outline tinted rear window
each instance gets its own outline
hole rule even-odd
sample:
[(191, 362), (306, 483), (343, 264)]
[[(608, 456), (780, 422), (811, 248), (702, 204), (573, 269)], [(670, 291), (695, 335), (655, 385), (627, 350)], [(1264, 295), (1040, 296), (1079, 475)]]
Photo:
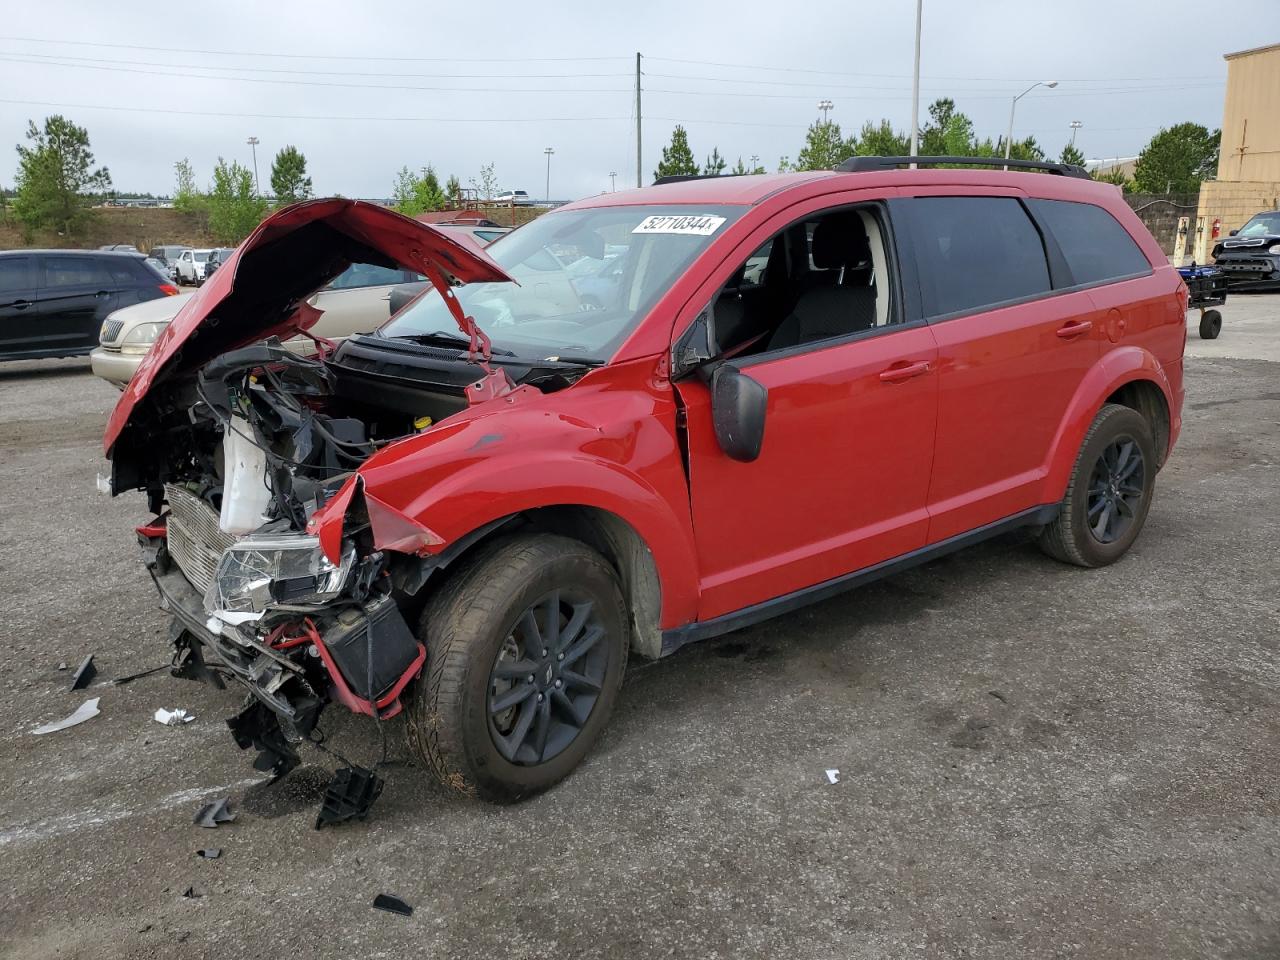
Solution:
[(918, 264), (926, 316), (944, 316), (1047, 293), (1052, 288), (1042, 238), (1017, 199), (997, 197), (925, 197), (913, 199), (908, 206), (911, 212), (911, 233)]
[(1031, 200), (1030, 204), (1058, 242), (1076, 284), (1087, 284), (1151, 273), (1151, 266), (1134, 240), (1106, 209), (1089, 204), (1054, 200)]
[(44, 258), (42, 287), (66, 287), (99, 285), (105, 286), (110, 284), (108, 273), (100, 259), (92, 257), (65, 256)]
[(30, 258), (24, 257), (0, 257), (0, 293), (11, 292), (26, 289), (29, 284), (28, 266)]

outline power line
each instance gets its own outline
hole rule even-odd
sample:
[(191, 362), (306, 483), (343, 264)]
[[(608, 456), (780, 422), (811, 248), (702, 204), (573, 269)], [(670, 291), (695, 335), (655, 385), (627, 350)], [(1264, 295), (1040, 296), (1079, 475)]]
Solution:
[[(774, 87), (803, 87), (835, 92), (844, 91), (861, 92), (885, 90), (899, 90), (903, 88), (902, 84), (883, 86), (821, 82), (789, 81), (769, 79), (761, 80), (700, 76), (685, 74), (668, 74), (645, 71), (645, 76), (663, 79), (693, 80), (703, 82), (755, 85)], [(1005, 88), (973, 88), (957, 90), (951, 87), (939, 87), (933, 88), (933, 92), (951, 92), (958, 96), (966, 96), (970, 94), (992, 93), (1005, 96)], [(1179, 86), (1163, 83), (1157, 89), (1171, 89)], [(1203, 83), (1205, 87), (1221, 86), (1217, 83)]]
[(526, 87), (475, 87), (367, 84), (250, 77), (216, 76), (184, 72), (125, 67), (102, 66), (93, 64), (31, 60), (0, 54), (0, 62), (20, 63), (26, 65), (51, 66), (111, 72), (218, 81), (333, 88), (403, 91), (518, 93), (630, 93), (626, 88), (548, 88)]
[(537, 122), (541, 123), (562, 122), (602, 122), (623, 121), (625, 117), (531, 117), (523, 116), (502, 118), (489, 116), (477, 117), (400, 117), (320, 115), (258, 114), (257, 113), (177, 110), (146, 106), (101, 105), (7, 99), (0, 98), (0, 103), (32, 107), (49, 107), (61, 109), (79, 109), (206, 117), (220, 117), (283, 120), (315, 120), (331, 122), (367, 121), (372, 122), (488, 123)]
[(336, 55), (312, 53), (304, 54), (258, 51), (234, 51), (163, 47), (133, 44), (26, 37), (0, 36), (0, 41), (7, 41), (142, 50), (157, 52), (247, 57), (266, 57), (270, 58), (355, 61), (445, 63), (574, 62), (622, 61), (631, 59), (626, 56), (578, 57), (515, 57), (481, 58), (472, 56), (452, 58), (403, 57), (360, 55)]
[[(809, 100), (812, 96), (805, 94), (771, 93), (765, 92), (717, 91), (645, 88), (645, 94), (666, 94), (687, 96), (732, 97), (758, 99)], [(1132, 93), (1162, 92), (1177, 89), (1211, 89), (1217, 85), (1194, 86), (1190, 85), (1182, 86), (1166, 84), (1156, 87), (1099, 89), (1069, 93), (1055, 93), (1044, 97), (1056, 100), (1066, 97), (1113, 96)], [(992, 100), (1005, 101), (1009, 99), (1008, 94), (970, 96), (957, 94), (964, 101), (981, 100)], [(871, 101), (898, 100), (911, 100), (910, 95), (894, 96), (877, 93), (864, 98)]]

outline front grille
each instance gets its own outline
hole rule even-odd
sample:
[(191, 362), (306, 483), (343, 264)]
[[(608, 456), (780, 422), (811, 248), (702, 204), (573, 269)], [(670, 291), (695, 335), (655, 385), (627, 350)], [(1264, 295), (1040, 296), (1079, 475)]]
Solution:
[(1219, 260), (1214, 265), (1225, 271), (1248, 272), (1270, 272), (1277, 268), (1271, 260), (1252, 258), (1235, 258)]
[(119, 337), (125, 321), (117, 319), (116, 320), (108, 319), (104, 323), (101, 329), (100, 336), (100, 343), (105, 345), (112, 343)]
[(203, 593), (207, 591), (213, 580), (217, 566), (224, 552), (238, 540), (236, 536), (226, 533), (219, 528), (219, 515), (208, 503), (181, 487), (166, 484), (165, 491), (170, 510), (167, 526), (167, 542), (169, 554), (190, 582)]

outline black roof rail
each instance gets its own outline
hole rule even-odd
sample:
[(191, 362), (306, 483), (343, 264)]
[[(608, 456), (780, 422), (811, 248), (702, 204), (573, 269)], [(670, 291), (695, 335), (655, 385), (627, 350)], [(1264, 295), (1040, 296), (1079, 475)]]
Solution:
[(1034, 161), (996, 157), (942, 156), (855, 156), (847, 159), (836, 167), (838, 172), (866, 172), (899, 168), (912, 164), (922, 167), (929, 167), (947, 164), (961, 164), (971, 166), (991, 166), (1006, 167), (1012, 170), (1034, 170), (1068, 177), (1091, 179), (1090, 174), (1082, 166), (1048, 161)]
[(743, 176), (747, 176), (751, 174), (728, 173), (726, 174), (695, 174), (669, 175), (655, 178), (652, 185), (658, 185), (688, 181)]

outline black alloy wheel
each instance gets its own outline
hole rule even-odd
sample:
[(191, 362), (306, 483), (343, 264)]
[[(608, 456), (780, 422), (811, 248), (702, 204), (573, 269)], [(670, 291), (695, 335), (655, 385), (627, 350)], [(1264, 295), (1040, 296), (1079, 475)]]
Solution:
[(1089, 529), (1095, 539), (1102, 544), (1111, 544), (1125, 535), (1139, 514), (1145, 489), (1146, 467), (1142, 451), (1133, 437), (1121, 436), (1109, 443), (1095, 462), (1089, 484), (1086, 504)]
[(605, 681), (609, 656), (608, 646), (600, 642), (607, 632), (590, 597), (573, 595), (570, 591), (553, 590), (525, 610), (501, 647), (491, 672), (488, 697), (489, 729), (495, 745), (506, 761), (520, 765), (542, 764), (559, 754), (579, 736), (593, 712)]

